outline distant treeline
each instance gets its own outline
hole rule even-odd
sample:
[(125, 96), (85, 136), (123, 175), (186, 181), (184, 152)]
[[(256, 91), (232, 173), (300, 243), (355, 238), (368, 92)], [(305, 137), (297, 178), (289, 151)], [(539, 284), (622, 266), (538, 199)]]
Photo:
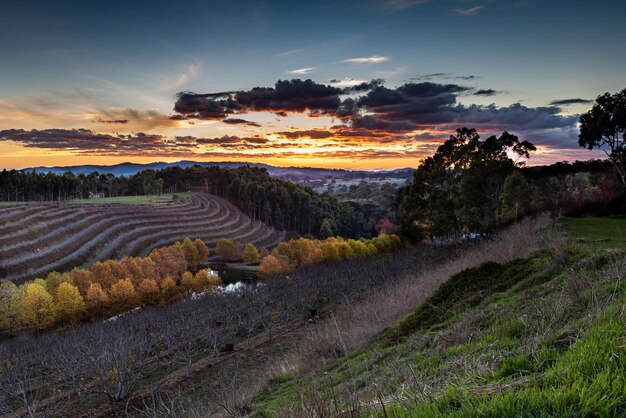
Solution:
[(324, 238), (336, 235), (348, 237), (369, 237), (374, 235), (376, 220), (366, 216), (358, 203), (340, 202), (334, 197), (316, 193), (312, 189), (291, 182), (270, 177), (265, 169), (245, 166), (234, 169), (226, 169), (215, 166), (206, 167), (196, 166), (185, 168), (176, 166), (158, 170), (146, 170), (128, 177), (94, 173), (89, 175), (66, 173), (61, 175), (3, 170), (0, 174), (0, 201), (55, 201), (90, 198), (95, 196), (106, 197), (133, 195), (154, 195), (166, 192), (178, 192), (190, 190), (208, 192), (224, 198), (237, 206), (250, 217), (280, 229), (318, 236)]

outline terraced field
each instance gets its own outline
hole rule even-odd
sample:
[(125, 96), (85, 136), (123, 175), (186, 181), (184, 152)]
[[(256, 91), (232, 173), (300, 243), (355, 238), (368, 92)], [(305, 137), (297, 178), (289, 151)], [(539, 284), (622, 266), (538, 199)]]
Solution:
[(0, 207), (0, 278), (18, 281), (35, 277), (40, 277), (54, 270), (61, 271), (80, 266), (88, 266), (95, 262), (111, 258), (147, 255), (152, 249), (175, 242), (186, 237), (203, 239), (211, 249), (220, 238), (229, 238), (244, 244), (251, 242), (260, 248), (270, 248), (286, 238), (285, 231), (277, 231), (260, 222), (253, 221), (233, 205), (222, 199), (212, 195), (199, 193), (191, 195), (188, 202), (159, 202), (151, 204), (81, 204), (64, 202), (56, 203), (29, 203)]

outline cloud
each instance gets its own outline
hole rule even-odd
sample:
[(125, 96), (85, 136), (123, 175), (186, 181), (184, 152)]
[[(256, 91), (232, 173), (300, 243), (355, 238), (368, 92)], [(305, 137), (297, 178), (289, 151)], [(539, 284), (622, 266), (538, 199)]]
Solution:
[(224, 123), (234, 125), (239, 124), (251, 126), (256, 127), (261, 127), (258, 123), (238, 118), (228, 118), (221, 121)]
[(315, 71), (316, 69), (316, 67), (306, 67), (308, 68), (303, 68), (291, 70), (287, 71), (287, 73), (297, 75), (305, 75)]
[(312, 115), (334, 113), (341, 105), (340, 95), (344, 92), (340, 88), (316, 83), (310, 80), (293, 79), (295, 80), (280, 80), (276, 82), (274, 87), (256, 87), (246, 91), (202, 94), (198, 94), (187, 92), (179, 93), (174, 108), (176, 112), (187, 118), (209, 120), (224, 120), (228, 115), (259, 111), (267, 111), (283, 116), (290, 112), (301, 113), (308, 112)]
[(550, 105), (557, 106), (565, 106), (575, 104), (588, 104), (593, 103), (593, 100), (589, 99), (573, 98), (569, 99), (565, 99), (550, 101)]
[(154, 80), (154, 82), (157, 91), (171, 91), (183, 86), (190, 81), (197, 79), (201, 72), (201, 66), (199, 62), (193, 59), (191, 62), (187, 63), (183, 69), (177, 72), (157, 74), (149, 76)]
[(467, 16), (475, 15), (485, 7), (484, 5), (476, 5), (476, 6), (468, 8), (460, 9), (454, 9), (453, 11), (457, 14)]
[(382, 7), (388, 10), (393, 11), (398, 11), (403, 10), (428, 3), (432, 0), (381, 0), (380, 3)]
[(107, 120), (99, 118), (96, 122), (98, 123), (111, 124), (126, 124), (128, 123), (128, 119), (109, 120)]
[(442, 80), (447, 80), (454, 79), (467, 81), (476, 79), (478, 77), (474, 75), (456, 75), (449, 73), (440, 72), (438, 73), (423, 74), (415, 77), (410, 78), (409, 80), (416, 81), (427, 81), (435, 79)]
[(492, 89), (480, 89), (474, 92), (474, 95), (483, 96), (493, 96), (499, 93), (497, 92), (499, 91)]
[(237, 136), (233, 136), (225, 135), (221, 137), (211, 138), (197, 138), (189, 136), (183, 137), (176, 137), (177, 140), (193, 140), (198, 144), (224, 146), (228, 144), (243, 144), (247, 143), (260, 144), (264, 144), (268, 142), (268, 138), (258, 137), (254, 137), (244, 138)]
[(352, 58), (344, 60), (345, 63), (356, 64), (376, 64), (386, 62), (391, 60), (391, 57), (387, 56), (382, 56), (374, 55), (376, 56), (364, 57), (360, 57)]
[(188, 146), (184, 143), (171, 140), (156, 134), (148, 134), (141, 132), (127, 135), (119, 134), (104, 134), (85, 129), (54, 129), (36, 130), (10, 129), (0, 131), (0, 141), (14, 141), (28, 148), (60, 149), (75, 152), (81, 154), (96, 154), (113, 155), (117, 154), (128, 155), (160, 155), (164, 153), (170, 155), (183, 151)]
[(154, 110), (142, 110), (131, 108), (100, 108), (94, 111), (99, 115), (95, 123), (120, 123), (132, 125), (132, 129), (145, 130), (150, 130), (163, 127), (175, 127), (177, 124), (171, 117)]
[[(350, 79), (330, 81), (330, 85), (319, 84), (309, 80), (294, 79), (289, 81), (278, 81), (274, 87), (257, 87), (244, 91), (199, 94), (193, 93), (180, 93), (175, 107), (181, 119), (216, 119), (245, 124), (246, 120), (227, 116), (256, 112), (269, 112), (282, 115), (298, 113), (313, 117), (322, 115), (334, 118), (337, 124), (329, 128), (310, 129), (275, 132), (280, 137), (291, 140), (316, 141), (318, 146), (331, 143), (378, 144), (401, 144), (411, 140), (423, 142), (425, 137), (417, 137), (416, 132), (430, 132), (436, 137), (445, 136), (460, 126), (476, 127), (482, 133), (497, 133), (507, 130), (531, 140), (534, 134), (541, 140), (548, 140), (558, 134), (569, 135), (566, 130), (574, 127), (578, 117), (574, 115), (562, 115), (559, 106), (528, 107), (516, 102), (508, 106), (464, 104), (458, 102), (458, 98), (469, 94), (489, 97), (499, 92), (493, 89), (479, 89), (455, 83), (411, 82), (392, 88), (385, 86), (383, 80), (362, 81)], [(557, 146), (564, 141), (551, 140), (552, 146)], [(544, 136), (535, 134), (545, 132)]]

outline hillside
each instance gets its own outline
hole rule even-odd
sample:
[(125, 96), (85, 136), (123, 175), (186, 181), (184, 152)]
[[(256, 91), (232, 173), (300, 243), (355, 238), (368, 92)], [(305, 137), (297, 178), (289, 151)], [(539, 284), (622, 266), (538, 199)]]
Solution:
[(308, 369), (282, 374), (262, 390), (253, 403), (256, 416), (350, 416), (491, 417), (623, 416), (626, 412), (626, 313), (626, 266), (626, 219), (576, 219), (562, 221), (561, 226), (567, 233), (567, 239), (552, 239), (549, 245), (527, 256), (503, 263), (489, 262), (454, 275), (421, 306), (376, 336), (371, 343), (353, 351), (344, 350), (335, 361), (331, 358)]
[(113, 165), (88, 165), (66, 166), (42, 166), (27, 168), (20, 171), (35, 171), (39, 173), (46, 173), (51, 172), (58, 175), (62, 175), (67, 172), (71, 172), (76, 175), (82, 174), (87, 175), (96, 172), (103, 174), (112, 174), (116, 176), (131, 176), (148, 169), (159, 170), (170, 167), (188, 168), (197, 165), (208, 167), (213, 166), (230, 169), (246, 166), (261, 168), (265, 169), (273, 177), (304, 183), (310, 181), (330, 179), (352, 180), (357, 179), (398, 179), (407, 180), (411, 178), (413, 168), (407, 168), (388, 170), (361, 170), (331, 169), (307, 167), (281, 167), (260, 163), (232, 162), (210, 162), (181, 160), (176, 162), (157, 162), (145, 164), (133, 163), (124, 163)]
[(136, 196), (55, 203), (34, 203), (0, 206), (0, 277), (18, 281), (37, 276), (42, 276), (53, 270), (61, 271), (80, 266), (88, 266), (97, 261), (128, 256), (145, 256), (152, 249), (169, 244), (186, 237), (201, 238), (212, 248), (220, 238), (230, 238), (242, 244), (253, 243), (260, 248), (271, 247), (286, 238), (286, 233), (267, 226), (261, 222), (252, 220), (233, 205), (221, 198), (209, 194), (197, 193), (183, 196), (183, 202), (164, 198), (152, 200)]

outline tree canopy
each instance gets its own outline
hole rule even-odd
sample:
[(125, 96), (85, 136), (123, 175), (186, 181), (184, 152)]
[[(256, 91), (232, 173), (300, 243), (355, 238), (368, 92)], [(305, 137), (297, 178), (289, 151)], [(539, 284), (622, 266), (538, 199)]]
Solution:
[(596, 148), (601, 149), (605, 152), (615, 167), (622, 183), (626, 188), (626, 89), (614, 94), (606, 93), (597, 98), (592, 108), (580, 117), (580, 123), (579, 146), (592, 150)]
[(475, 129), (461, 128), (438, 148), (433, 156), (425, 159), (414, 173), (413, 183), (405, 189), (400, 211), (400, 223), (403, 234), (413, 241), (429, 238), (454, 236), (464, 232), (490, 232), (500, 223), (502, 189), (506, 177), (523, 164), (519, 159), (528, 157), (536, 148), (529, 141), (519, 141), (518, 137), (507, 132), (481, 140)]

